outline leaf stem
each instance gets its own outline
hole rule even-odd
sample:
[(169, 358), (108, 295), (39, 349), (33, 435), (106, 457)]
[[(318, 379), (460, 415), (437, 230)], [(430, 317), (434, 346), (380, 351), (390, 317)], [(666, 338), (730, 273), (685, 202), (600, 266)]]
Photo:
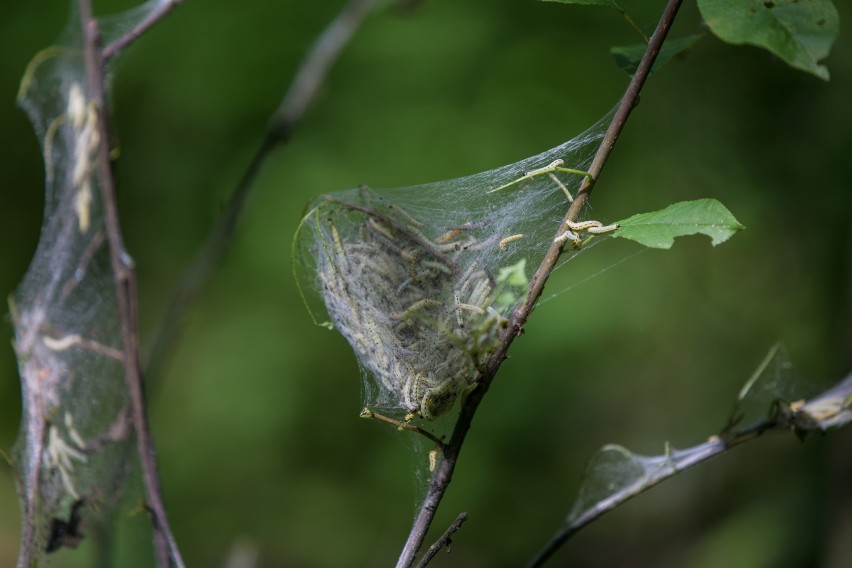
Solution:
[(649, 43), (649, 39), (643, 31), (635, 22), (626, 10), (626, 9), (617, 3), (613, 2), (612, 6), (624, 19), (633, 30), (641, 37), (643, 41), (646, 45)]

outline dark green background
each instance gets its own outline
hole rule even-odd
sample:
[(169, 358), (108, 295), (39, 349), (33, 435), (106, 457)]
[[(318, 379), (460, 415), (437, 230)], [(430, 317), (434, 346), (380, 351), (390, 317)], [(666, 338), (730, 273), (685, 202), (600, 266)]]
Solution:
[[(227, 258), (186, 318), (186, 331), (149, 397), (166, 498), (175, 532), (190, 566), (221, 566), (235, 542), (257, 546), (262, 566), (379, 566), (392, 564), (410, 527), (416, 496), (404, 435), (360, 419), (359, 373), (351, 352), (339, 335), (313, 325), (297, 295), (290, 269), (290, 240), (306, 200), (320, 193), (355, 186), (394, 187), (459, 176), (515, 161), (569, 139), (612, 107), (628, 81), (607, 55), (609, 46), (635, 42), (632, 32), (612, 11), (524, 1), (428, 1), (411, 15), (384, 9), (361, 29), (291, 142), (268, 160)], [(686, 199), (715, 196), (749, 228), (715, 250), (704, 237), (681, 241), (670, 253), (646, 252), (548, 302), (535, 313), (480, 410), (435, 525), (442, 530), (462, 510), (471, 517), (437, 566), (517, 566), (533, 554), (569, 512), (586, 461), (603, 443), (620, 442), (640, 453), (661, 453), (665, 440), (681, 447), (699, 443), (722, 426), (739, 387), (778, 338), (788, 345), (794, 378), (808, 390), (845, 376), (852, 364), (852, 45), (850, 4), (841, 1), (841, 35), (828, 61), (829, 84), (791, 69), (760, 49), (730, 47), (710, 37), (651, 79), (592, 198), (594, 217), (610, 221)], [(115, 76), (115, 123), (121, 142), (119, 199), (127, 245), (137, 261), (143, 336), (148, 340), (172, 289), (232, 191), (306, 48), (343, 2), (188, 0), (123, 57)], [(798, 443), (792, 436), (761, 440), (678, 477), (611, 514), (581, 534), (560, 553), (553, 566), (842, 567), (850, 557), (852, 433), (848, 430)], [(40, 146), (14, 100), (19, 78), (33, 53), (55, 41), (65, 19), (63, 0), (6, 4), (0, 26), (0, 190), (2, 197), (0, 292), (10, 293), (24, 273), (37, 242), (43, 203)], [(638, 250), (614, 239), (555, 273), (544, 295), (560, 291)], [(21, 412), (16, 364), (9, 346), (0, 350), (0, 447), (11, 447)], [(0, 566), (13, 566), (20, 522), (12, 476), (0, 473)], [(145, 534), (131, 534), (121, 548), (116, 566), (151, 566)], [(687, 35), (703, 29), (696, 8), (687, 1), (672, 34)], [(637, 2), (636, 21), (652, 28), (664, 2)], [(88, 566), (87, 552), (57, 554), (54, 566)], [(104, 13), (129, 5), (114, 1), (95, 4)]]

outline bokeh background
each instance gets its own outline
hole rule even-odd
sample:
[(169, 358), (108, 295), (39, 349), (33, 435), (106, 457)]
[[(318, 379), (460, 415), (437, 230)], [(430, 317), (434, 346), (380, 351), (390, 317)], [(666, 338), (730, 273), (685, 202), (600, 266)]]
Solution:
[[(257, 551), (259, 566), (381, 566), (393, 563), (411, 524), (418, 492), (405, 435), (358, 418), (361, 391), (355, 357), (338, 334), (313, 325), (296, 292), (289, 261), (290, 242), (305, 203), (314, 195), (360, 184), (388, 188), (459, 176), (509, 163), (558, 144), (584, 129), (616, 104), (629, 78), (613, 64), (608, 47), (636, 42), (630, 28), (612, 11), (520, 0), (427, 0), (416, 10), (381, 9), (359, 32), (291, 142), (271, 156), (259, 179), (227, 258), (193, 307), (162, 376), (151, 377), (150, 411), (170, 518), (189, 566), (222, 566), (234, 549)], [(740, 386), (775, 341), (785, 341), (793, 367), (790, 377), (806, 394), (842, 378), (852, 366), (852, 43), (852, 6), (840, 1), (841, 35), (826, 63), (833, 77), (826, 83), (791, 69), (760, 49), (729, 46), (709, 37), (651, 79), (593, 195), (594, 217), (609, 221), (699, 196), (720, 198), (748, 229), (715, 250), (704, 237), (683, 240), (671, 251), (642, 253), (579, 285), (585, 278), (634, 254), (636, 246), (611, 240), (556, 272), (544, 295), (563, 292), (536, 311), (482, 406), (435, 524), (439, 532), (462, 510), (471, 513), (449, 555), (440, 555), (433, 566), (516, 566), (531, 558), (569, 512), (587, 459), (603, 444), (616, 441), (644, 454), (661, 453), (666, 440), (679, 447), (700, 443), (723, 425)], [(138, 266), (143, 339), (148, 343), (176, 283), (228, 199), (307, 47), (344, 2), (189, 0), (122, 57), (114, 82), (115, 123), (121, 143), (119, 200), (126, 240)], [(843, 567), (852, 555), (852, 428), (799, 443), (792, 435), (757, 441), (670, 481), (608, 515), (575, 538), (553, 561), (555, 566)], [(6, 3), (0, 22), (0, 292), (10, 294), (25, 271), (37, 243), (43, 204), (43, 169), (38, 143), (14, 97), (28, 59), (59, 36), (67, 9), (63, 0)], [(19, 385), (7, 317), (0, 352), (0, 448), (12, 447), (20, 416)], [(19, 516), (12, 475), (0, 469), (0, 566), (14, 566), (19, 536)], [(132, 532), (118, 544), (116, 566), (151, 566), (148, 537)], [(686, 1), (672, 35), (703, 31), (696, 7)], [(664, 3), (632, 1), (638, 24), (652, 28)], [(91, 566), (86, 549), (56, 554), (55, 566)], [(120, 10), (131, 2), (95, 2), (101, 13)]]

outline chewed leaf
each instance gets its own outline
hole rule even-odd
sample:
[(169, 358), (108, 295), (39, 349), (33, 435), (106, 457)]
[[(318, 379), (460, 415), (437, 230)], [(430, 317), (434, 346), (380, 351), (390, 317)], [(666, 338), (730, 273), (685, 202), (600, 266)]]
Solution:
[[(704, 35), (696, 34), (677, 39), (667, 40), (664, 44), (652, 68), (652, 73), (660, 69), (674, 58), (688, 51)], [(609, 49), (618, 66), (632, 76), (635, 72), (647, 47), (644, 43), (627, 46), (615, 46)]]
[(723, 41), (733, 44), (751, 44), (768, 50), (793, 67), (810, 73), (824, 80), (829, 80), (829, 71), (818, 62), (826, 57), (837, 37), (839, 28), (839, 16), (831, 0), (698, 0), (698, 6), (711, 31)]
[(699, 199), (699, 200), (675, 203), (661, 210), (635, 215), (619, 222), (620, 229), (613, 233), (613, 237), (629, 239), (651, 248), (667, 249), (672, 246), (676, 237), (702, 233), (710, 237), (714, 246), (726, 241), (738, 231), (744, 228), (723, 204), (714, 199)]

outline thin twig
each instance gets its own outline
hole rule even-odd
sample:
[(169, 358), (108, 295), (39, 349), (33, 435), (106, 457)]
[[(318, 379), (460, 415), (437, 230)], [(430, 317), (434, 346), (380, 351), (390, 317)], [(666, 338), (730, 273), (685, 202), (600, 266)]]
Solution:
[(425, 568), (429, 563), (437, 554), (441, 550), (445, 548), (449, 551), (453, 535), (460, 529), (462, 524), (468, 519), (468, 513), (462, 512), (457, 517), (454, 522), (450, 525), (444, 533), (426, 552), (421, 559), (415, 568)]
[[(512, 314), (509, 326), (498, 347), (490, 354), (479, 382), (479, 387), (473, 391), (462, 406), (450, 439), (447, 445), (397, 563), (397, 568), (407, 568), (411, 566), (450, 482), (462, 446), (476, 411), (497, 371), (506, 357), (507, 351), (514, 340), (520, 333), (543, 289), (546, 281), (561, 254), (564, 243), (552, 243), (532, 278), (526, 298)], [(586, 203), (593, 186), (592, 180), (598, 180), (602, 169), (638, 98), (640, 92), (683, 0), (669, 0), (636, 71), (629, 84), (589, 169), (590, 177), (585, 178), (556, 235), (562, 234), (565, 222), (576, 220)]]
[(269, 129), (269, 136), (276, 138), (276, 143), (286, 140), (306, 113), (331, 69), (356, 31), (376, 4), (376, 0), (351, 0), (317, 38), (293, 79), (287, 93), (272, 118)]
[(100, 51), (100, 33), (92, 13), (91, 0), (80, 0), (80, 16), (84, 39), (85, 61), (90, 92), (98, 110), (98, 124), (101, 142), (98, 148), (98, 178), (104, 209), (106, 231), (112, 267), (115, 277), (118, 312), (121, 326), (125, 374), (129, 393), (146, 497), (154, 518), (155, 529), (154, 533), (155, 547), (162, 568), (169, 568), (169, 558), (177, 568), (185, 567), (175, 540), (170, 530), (162, 498), (157, 468), (155, 449), (147, 418), (142, 381), (139, 364), (136, 281), (132, 260), (124, 248), (115, 195), (115, 185), (109, 152), (111, 148), (104, 80), (104, 70), (105, 62)]
[(135, 41), (144, 33), (182, 2), (182, 0), (163, 0), (161, 4), (144, 19), (122, 36), (115, 40), (104, 48), (102, 53), (102, 57), (105, 63), (129, 45)]
[(373, 419), (394, 426), (398, 429), (414, 432), (423, 436), (435, 444), (438, 449), (443, 450), (444, 446), (444, 442), (430, 432), (410, 422), (403, 422), (378, 413), (367, 407), (360, 412), (360, 418)]
[(148, 376), (155, 379), (160, 376), (160, 369), (169, 350), (175, 345), (182, 316), (198, 295), (230, 245), (247, 198), (265, 161), (274, 149), (288, 140), (315, 99), (330, 70), (357, 29), (378, 0), (351, 0), (319, 36), (301, 64), (282, 102), (271, 118), (264, 138), (235, 189), (223, 215), (211, 230), (195, 259), (175, 293), (155, 335), (154, 343), (144, 368)]

